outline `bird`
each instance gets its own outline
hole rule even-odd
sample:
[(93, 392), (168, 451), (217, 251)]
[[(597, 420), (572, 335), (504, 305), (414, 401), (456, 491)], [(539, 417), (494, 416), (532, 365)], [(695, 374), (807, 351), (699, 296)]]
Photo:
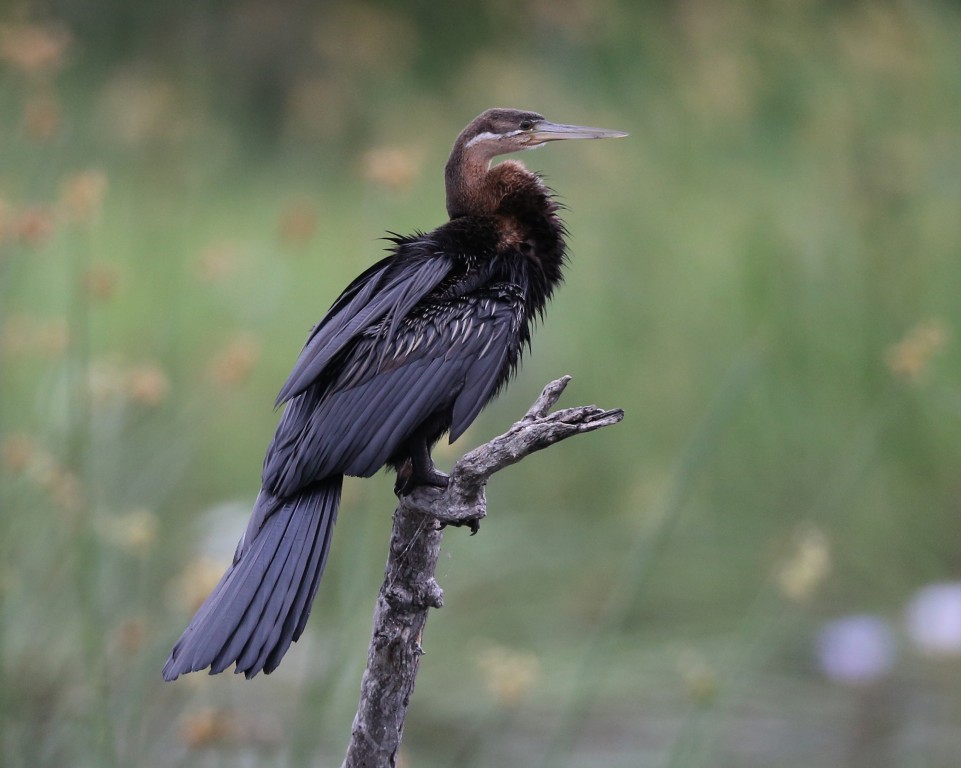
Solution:
[(537, 112), (499, 108), (485, 110), (458, 134), (444, 171), (448, 221), (430, 232), (403, 236), (390, 232), (391, 252), (352, 281), (312, 330), (274, 405), (285, 406), (263, 463), (262, 486), (232, 562), (174, 646), (162, 671), (165, 681), (206, 668), (214, 675), (233, 665), (249, 679), (260, 672), (271, 673), (304, 630), (329, 552), (344, 476), (370, 477), (386, 466), (396, 472), (395, 493), (402, 495), (421, 485), (445, 487), (448, 479), (432, 462), (431, 449), (446, 432), (454, 442), (515, 374), (532, 332), (563, 275), (567, 254), (560, 206), (541, 176), (513, 158), (493, 164), (494, 158), (560, 140), (616, 138), (628, 135), (620, 131), (550, 122)]

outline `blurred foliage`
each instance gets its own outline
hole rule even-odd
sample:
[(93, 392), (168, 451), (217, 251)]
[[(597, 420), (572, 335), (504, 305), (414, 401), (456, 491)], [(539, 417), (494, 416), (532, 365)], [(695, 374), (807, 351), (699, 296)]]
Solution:
[(625, 407), (624, 424), (544, 453), (497, 477), (489, 490), (490, 516), (475, 539), (450, 531), (439, 575), (448, 607), (432, 616), (403, 752), (408, 766), (950, 766), (961, 749), (961, 651), (950, 644), (953, 607), (918, 609), (925, 631), (903, 618), (923, 586), (961, 580), (961, 11), (936, 0), (633, 3), (626, 0), (499, 0), (487, 3), (35, 0), (0, 8), (0, 762), (12, 766), (337, 765), (349, 733), (390, 524), (390, 478), (349, 482), (330, 564), (307, 632), (275, 675), (250, 682), (197, 675), (164, 686), (159, 671), (170, 645), (229, 557), (258, 486), (260, 462), (277, 417), (269, 406), (308, 330), (347, 282), (380, 254), (382, 232), (432, 228), (443, 220), (442, 167), (454, 136), (476, 113), (493, 104), (537, 109), (554, 119), (630, 130), (630, 139), (551, 148), (522, 159), (546, 174), (568, 207), (573, 264), (518, 380), (440, 460), (446, 462), (516, 420), (548, 379), (572, 373), (567, 401)]

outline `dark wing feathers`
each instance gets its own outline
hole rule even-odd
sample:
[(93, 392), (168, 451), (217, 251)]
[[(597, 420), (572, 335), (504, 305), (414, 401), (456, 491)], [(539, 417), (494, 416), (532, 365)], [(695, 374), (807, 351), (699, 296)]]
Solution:
[(459, 438), (507, 379), (505, 373), (516, 365), (516, 355), (519, 348), (521, 307), (519, 303), (502, 300), (497, 301), (491, 300), (481, 302), (478, 313), (469, 319), (466, 330), (469, 339), (464, 346), (464, 352), (471, 360), (463, 385), (454, 404), (449, 435), (450, 443)]
[(369, 269), (356, 279), (333, 305), (323, 320), (314, 328), (291, 373), (278, 395), (276, 405), (280, 405), (302, 392), (319, 378), (328, 364), (353, 338), (388, 317), (392, 333), (413, 306), (441, 282), (451, 269), (451, 260), (423, 249), (402, 260), (397, 256), (386, 258)]
[[(506, 345), (491, 345), (491, 349), (485, 354), (481, 354), (469, 370), (462, 389), (454, 404), (451, 426), (449, 432), (449, 439), (452, 443), (462, 435), (497, 391), (499, 383), (503, 380), (503, 371), (507, 361), (508, 350)], [(505, 337), (509, 330), (503, 327), (498, 329)]]
[(451, 302), (439, 312), (404, 316), (393, 335), (371, 331), (361, 337), (348, 351), (349, 360), (319, 398), (312, 387), (290, 401), (265, 461), (263, 486), (278, 496), (288, 496), (304, 485), (333, 473), (366, 476), (376, 473), (418, 426), (434, 414), (454, 411), (452, 438), (463, 432), (495, 392), (509, 362), (507, 349), (516, 347), (520, 309), (515, 303), (488, 298), (469, 297)]

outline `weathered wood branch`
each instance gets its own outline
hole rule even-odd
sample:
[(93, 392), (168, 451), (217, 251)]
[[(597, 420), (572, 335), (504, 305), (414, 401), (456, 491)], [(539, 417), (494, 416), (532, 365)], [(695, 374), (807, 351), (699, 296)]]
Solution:
[(493, 474), (537, 451), (569, 437), (621, 422), (624, 411), (585, 406), (550, 412), (572, 377), (566, 376), (548, 384), (524, 417), (506, 432), (468, 453), (454, 464), (447, 489), (422, 486), (401, 497), (394, 514), (385, 579), (377, 598), (367, 668), (362, 678), (360, 702), (353, 724), (351, 740), (343, 768), (391, 768), (395, 766), (406, 714), (422, 654), (421, 640), (429, 609), (443, 606), (443, 592), (434, 578), (444, 525), (468, 525), (475, 533), (480, 520), (486, 516), (486, 483)]

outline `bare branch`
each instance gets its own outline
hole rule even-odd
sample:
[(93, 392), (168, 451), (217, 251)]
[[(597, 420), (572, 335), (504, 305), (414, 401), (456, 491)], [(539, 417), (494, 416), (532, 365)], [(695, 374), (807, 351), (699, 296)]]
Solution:
[(574, 407), (549, 413), (549, 409), (556, 404), (571, 378), (566, 376), (549, 383), (522, 419), (514, 424), (507, 432), (474, 449), (462, 457), (454, 466), (447, 489), (420, 486), (399, 500), (401, 505), (427, 514), (446, 524), (463, 525), (478, 521), (486, 515), (486, 502), (484, 491), (487, 482), (493, 474), (519, 461), (528, 455), (574, 435), (591, 431), (617, 423), (623, 419), (624, 413), (619, 409), (607, 411), (593, 406)]
[(367, 667), (361, 685), (361, 695), (344, 768), (387, 768), (395, 766), (406, 714), (422, 654), (421, 639), (429, 608), (443, 606), (443, 593), (434, 578), (444, 525), (469, 525), (474, 533), (486, 513), (485, 485), (493, 474), (530, 454), (572, 436), (615, 424), (623, 419), (623, 410), (604, 410), (590, 405), (551, 412), (572, 377), (566, 376), (548, 384), (526, 414), (505, 433), (466, 454), (454, 466), (447, 489), (422, 486), (401, 497), (395, 512), (385, 579), (377, 599)]

